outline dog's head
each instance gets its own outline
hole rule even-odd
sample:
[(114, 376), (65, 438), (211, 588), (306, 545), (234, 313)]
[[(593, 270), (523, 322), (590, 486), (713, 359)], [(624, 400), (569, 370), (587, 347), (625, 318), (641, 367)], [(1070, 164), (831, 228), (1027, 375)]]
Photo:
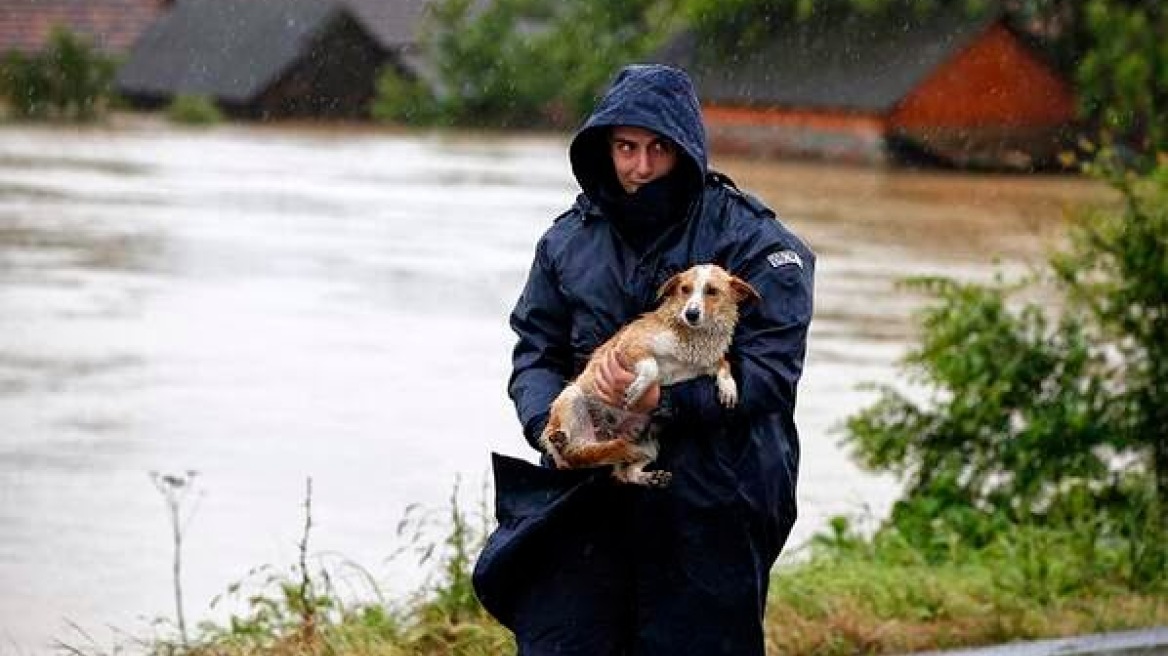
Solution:
[(658, 297), (664, 301), (659, 310), (671, 320), (692, 329), (700, 329), (713, 326), (732, 327), (737, 320), (739, 303), (760, 300), (760, 296), (752, 286), (715, 264), (701, 264), (693, 267), (670, 278), (659, 290)]

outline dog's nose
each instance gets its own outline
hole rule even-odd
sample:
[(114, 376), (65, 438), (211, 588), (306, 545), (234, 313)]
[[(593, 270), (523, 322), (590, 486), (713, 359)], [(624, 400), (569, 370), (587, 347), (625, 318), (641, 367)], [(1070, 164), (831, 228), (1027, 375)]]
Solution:
[(687, 322), (692, 325), (697, 323), (700, 318), (700, 310), (697, 308), (687, 308), (684, 313), (684, 316)]

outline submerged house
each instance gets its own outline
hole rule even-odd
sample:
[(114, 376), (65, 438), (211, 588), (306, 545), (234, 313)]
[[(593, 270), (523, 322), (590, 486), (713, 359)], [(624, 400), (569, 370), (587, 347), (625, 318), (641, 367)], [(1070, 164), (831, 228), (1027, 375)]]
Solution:
[(829, 24), (813, 21), (778, 28), (762, 47), (734, 56), (732, 63), (701, 55), (690, 37), (682, 37), (665, 51), (665, 59), (689, 68), (700, 93), (713, 147), (722, 152), (756, 155), (795, 155), (861, 162), (920, 160), (952, 165), (1022, 168), (1050, 163), (1062, 149), (1076, 114), (1073, 90), (1041, 53), (996, 14), (973, 18), (958, 10), (907, 24), (857, 17)]
[(64, 29), (84, 39), (100, 52), (113, 55), (124, 54), (139, 36), (170, 5), (170, 0), (0, 0), (0, 54), (10, 52), (33, 53), (42, 50), (47, 44), (54, 29)]
[(416, 24), (425, 6), (420, 0), (179, 0), (175, 7), (152, 25), (135, 45), (116, 79), (117, 90), (140, 106), (158, 106), (181, 94), (212, 98), (229, 113), (245, 117), (359, 116), (374, 96), (377, 77), (383, 67), (390, 64), (409, 74), (417, 63), (413, 50)]

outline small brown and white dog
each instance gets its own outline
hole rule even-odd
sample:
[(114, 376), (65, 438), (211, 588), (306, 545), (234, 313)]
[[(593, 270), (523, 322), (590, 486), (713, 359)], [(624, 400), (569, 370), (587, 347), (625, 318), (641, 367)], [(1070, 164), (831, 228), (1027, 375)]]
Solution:
[[(559, 469), (615, 465), (613, 474), (620, 481), (655, 487), (667, 485), (671, 478), (670, 472), (643, 470), (658, 454), (658, 444), (653, 430), (647, 430), (650, 417), (627, 410), (655, 383), (669, 385), (703, 375), (715, 375), (720, 403), (733, 408), (739, 396), (726, 356), (738, 318), (738, 305), (746, 300), (759, 301), (759, 294), (747, 283), (714, 264), (702, 264), (671, 277), (657, 293), (662, 305), (628, 324), (594, 351), (582, 373), (560, 393), (551, 405), (549, 419), (539, 441)], [(595, 382), (599, 365), (613, 350), (623, 366), (631, 366), (636, 376), (625, 391), (623, 408), (609, 405), (600, 396)]]

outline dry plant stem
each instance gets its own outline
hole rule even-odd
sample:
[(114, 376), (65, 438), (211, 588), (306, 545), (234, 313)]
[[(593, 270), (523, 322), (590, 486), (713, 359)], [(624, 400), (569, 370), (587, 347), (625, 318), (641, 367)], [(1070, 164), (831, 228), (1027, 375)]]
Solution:
[(301, 637), (303, 644), (310, 644), (315, 637), (316, 627), (313, 587), (307, 564), (308, 545), (310, 532), (312, 527), (312, 478), (308, 477), (306, 481), (305, 514), (304, 530), (299, 545), (299, 566), (301, 577), (299, 589), (299, 600), (301, 607)]
[(182, 475), (161, 475), (155, 471), (150, 473), (156, 488), (164, 498), (167, 508), (172, 530), (173, 552), (172, 571), (176, 613), (176, 620), (178, 625), (181, 643), (184, 648), (189, 647), (189, 641), (183, 605), (182, 572), (182, 543), (185, 525), (182, 515), (182, 506), (186, 496), (191, 490), (196, 472), (188, 471)]
[(179, 626), (181, 640), (184, 647), (188, 647), (188, 637), (183, 606), (183, 595), (181, 577), (181, 563), (182, 531), (178, 516), (179, 511), (178, 504), (174, 495), (170, 495), (167, 499), (168, 508), (171, 518), (172, 531), (174, 550), (173, 564), (172, 564), (177, 621)]

